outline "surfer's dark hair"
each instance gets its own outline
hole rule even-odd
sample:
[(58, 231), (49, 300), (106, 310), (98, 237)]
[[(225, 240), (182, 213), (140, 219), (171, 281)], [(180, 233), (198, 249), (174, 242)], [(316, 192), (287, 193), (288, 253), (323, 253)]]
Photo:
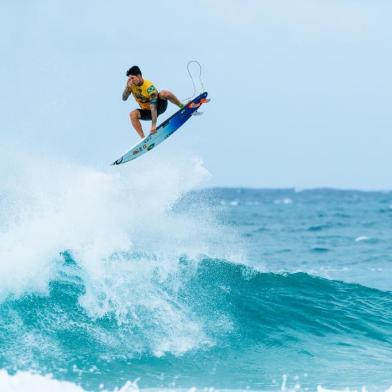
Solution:
[(140, 68), (137, 66), (135, 65), (133, 66), (129, 69), (128, 70), (126, 74), (127, 78), (128, 77), (132, 75), (133, 76), (142, 75)]

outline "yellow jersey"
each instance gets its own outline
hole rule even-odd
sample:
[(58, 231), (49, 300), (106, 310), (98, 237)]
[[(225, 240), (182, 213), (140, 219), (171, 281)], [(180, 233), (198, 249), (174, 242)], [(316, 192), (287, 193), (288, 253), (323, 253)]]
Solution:
[(131, 87), (128, 87), (128, 91), (132, 93), (135, 99), (142, 109), (146, 109), (150, 110), (150, 102), (157, 102), (158, 96), (158, 92), (153, 83), (150, 81), (144, 79), (143, 85), (139, 86), (133, 84)]

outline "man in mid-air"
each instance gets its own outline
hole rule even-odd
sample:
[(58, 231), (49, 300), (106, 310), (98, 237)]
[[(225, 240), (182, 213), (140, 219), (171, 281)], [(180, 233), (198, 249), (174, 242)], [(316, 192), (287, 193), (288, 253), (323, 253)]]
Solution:
[(141, 120), (152, 120), (151, 131), (152, 134), (156, 133), (157, 117), (166, 111), (167, 107), (167, 100), (181, 108), (185, 107), (172, 92), (165, 90), (158, 92), (153, 83), (150, 81), (143, 79), (141, 71), (138, 66), (133, 66), (127, 71), (126, 75), (128, 78), (126, 86), (122, 96), (123, 101), (127, 100), (131, 93), (141, 108), (129, 112), (130, 120), (134, 128), (141, 138), (145, 137), (140, 121)]

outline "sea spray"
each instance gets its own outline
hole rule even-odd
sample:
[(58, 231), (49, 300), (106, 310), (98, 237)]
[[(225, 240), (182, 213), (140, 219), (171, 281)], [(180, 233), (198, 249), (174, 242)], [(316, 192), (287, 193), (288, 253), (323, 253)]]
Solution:
[[(191, 257), (215, 251), (207, 244), (220, 234), (214, 222), (207, 228), (203, 216), (175, 215), (170, 213), (172, 205), (185, 193), (201, 183), (208, 174), (199, 159), (173, 164), (164, 162), (148, 164), (141, 170), (116, 171), (110, 170), (101, 171), (80, 165), (35, 158), (24, 161), (14, 160), (13, 179), (2, 183), (0, 206), (2, 220), (0, 224), (0, 298), (9, 293), (17, 296), (29, 291), (45, 292), (49, 281), (54, 278), (58, 270), (59, 254), (68, 249), (77, 260), (79, 265), (92, 277), (102, 275), (109, 259), (121, 259), (122, 255), (132, 252), (155, 257), (175, 260), (179, 254), (186, 254)], [(160, 271), (171, 267), (161, 261)]]

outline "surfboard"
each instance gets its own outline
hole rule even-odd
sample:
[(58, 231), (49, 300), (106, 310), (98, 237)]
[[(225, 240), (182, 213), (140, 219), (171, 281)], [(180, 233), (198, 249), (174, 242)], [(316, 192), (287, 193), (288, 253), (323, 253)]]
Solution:
[(176, 112), (157, 127), (157, 132), (154, 134), (150, 134), (144, 138), (118, 159), (111, 164), (114, 165), (119, 165), (135, 159), (150, 151), (165, 140), (182, 126), (200, 107), (203, 103), (207, 102), (207, 92), (204, 92), (188, 103), (181, 109)]

